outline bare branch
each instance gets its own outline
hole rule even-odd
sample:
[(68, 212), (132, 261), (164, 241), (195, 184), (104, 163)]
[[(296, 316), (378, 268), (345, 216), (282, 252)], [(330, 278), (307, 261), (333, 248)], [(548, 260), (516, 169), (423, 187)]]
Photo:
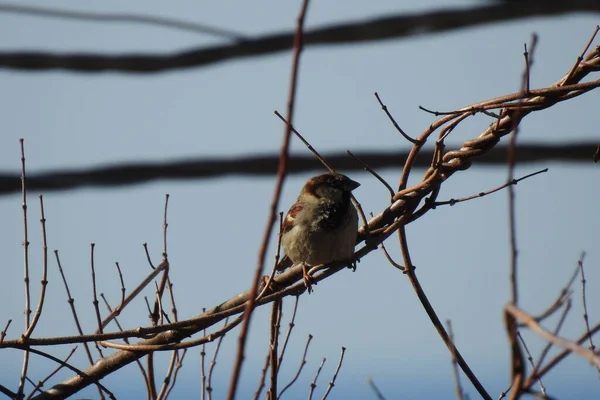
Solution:
[(308, 399), (311, 400), (314, 392), (314, 390), (317, 386), (317, 381), (319, 376), (326, 361), (326, 358), (324, 357), (316, 372), (315, 376), (312, 382), (311, 382), (309, 394)]
[[(532, 0), (520, 3), (518, 8), (510, 2), (498, 2), (475, 7), (444, 10), (435, 10), (417, 14), (403, 14), (364, 21), (349, 22), (315, 29), (305, 33), (304, 41), (307, 46), (378, 41), (392, 38), (413, 37), (417, 35), (458, 29), (504, 21), (516, 20), (537, 16), (558, 15), (579, 12), (596, 13), (600, 11), (600, 6), (595, 0), (547, 1)], [(0, 53), (0, 67), (29, 70), (60, 69), (89, 72), (112, 71), (147, 73), (161, 72), (178, 69), (205, 66), (228, 60), (276, 53), (287, 50), (293, 47), (294, 32), (284, 32), (260, 37), (233, 44), (191, 49), (173, 54), (160, 55), (152, 54), (133, 54), (113, 56), (93, 54), (61, 54), (38, 52), (8, 52)]]
[(0, 4), (0, 12), (61, 19), (74, 20), (81, 20), (93, 22), (110, 23), (136, 23), (197, 33), (210, 35), (238, 41), (242, 41), (247, 38), (245, 35), (221, 28), (185, 21), (168, 18), (147, 15), (133, 14), (102, 13), (94, 12), (81, 12), (54, 8), (50, 8), (27, 6), (12, 4)]
[(281, 366), (288, 343), (291, 336), (291, 333), (295, 325), (295, 320), (297, 312), (300, 297), (296, 295), (293, 309), (292, 316), (288, 325), (288, 327), (282, 348), (281, 353), (277, 361), (277, 370), (279, 370)]
[(269, 348), (270, 364), (270, 383), (268, 395), (270, 399), (277, 399), (278, 373), (279, 367), (277, 358), (279, 341), (280, 326), (282, 314), (282, 300), (277, 300), (272, 303), (272, 308), (270, 326), (270, 344)]
[[(241, 157), (200, 158), (181, 161), (180, 159), (169, 162), (121, 162), (113, 165), (90, 168), (78, 167), (73, 169), (48, 171), (29, 175), (27, 185), (32, 190), (50, 192), (88, 187), (117, 188), (124, 185), (140, 184), (158, 180), (204, 179), (234, 175), (253, 176), (273, 176), (277, 172), (278, 155), (269, 154)], [(591, 155), (598, 146), (597, 142), (581, 143), (570, 143), (548, 144), (536, 143), (520, 145), (516, 161), (520, 165), (539, 162), (588, 163)], [(362, 151), (353, 153), (373, 169), (383, 170), (398, 167), (398, 160), (405, 160), (410, 152), (382, 150), (380, 151)], [(311, 155), (289, 155), (288, 174), (298, 174), (322, 170), (320, 163)], [(322, 155), (331, 164), (344, 171), (359, 171), (364, 169), (347, 156), (347, 151)], [(20, 175), (9, 172), (0, 173), (0, 195), (6, 195), (21, 191)], [(480, 165), (498, 166), (506, 164), (507, 146), (498, 145), (477, 161)], [(432, 164), (425, 158), (420, 158), (414, 161), (413, 168), (428, 168)]]
[(43, 196), (39, 194), (41, 219), (40, 220), (42, 232), (42, 268), (41, 291), (38, 303), (31, 324), (23, 336), (27, 338), (31, 335), (37, 324), (41, 315), (43, 309), (48, 281), (47, 280), (48, 250), (47, 246), (46, 225), (46, 220), (44, 210)]
[(282, 390), (276, 398), (281, 398), (285, 391), (293, 385), (297, 380), (302, 370), (306, 363), (306, 357), (310, 343), (313, 337), (310, 333), (308, 337), (304, 350), (301, 362), (297, 371), (295, 375), (292, 379)]
[[(592, 336), (590, 332), (590, 326), (588, 314), (586, 294), (586, 282), (584, 269), (583, 264), (583, 260), (585, 256), (584, 252), (579, 259), (578, 266), (581, 272), (582, 296), (583, 312), (583, 316), (586, 328), (586, 331), (588, 335), (589, 344), (589, 348), (592, 353), (596, 354), (596, 346), (594, 345)], [(600, 374), (600, 367), (596, 366), (598, 371)]]
[(387, 107), (382, 101), (379, 96), (379, 95), (376, 91), (374, 94), (382, 109), (384, 111), (388, 118), (399, 133), (408, 141), (413, 144), (415, 144), (418, 142), (416, 140), (411, 138), (409, 135), (404, 132), (389, 111)]
[[(514, 128), (515, 108), (508, 107), (500, 112), (501, 118), (497, 124), (492, 124), (476, 139), (465, 142), (460, 149), (443, 152), (442, 146), (437, 146), (433, 162), (421, 181), (412, 187), (404, 186), (419, 150), (413, 148), (407, 160), (400, 191), (395, 194), (393, 203), (370, 220), (368, 228), (373, 235), (368, 246), (357, 248), (353, 258), (360, 259), (372, 251), (382, 242), (398, 230), (404, 237), (403, 226), (419, 218), (429, 210), (428, 206), (418, 207), (425, 197), (438, 191), (441, 184), (456, 172), (469, 168), (473, 159), (486, 153)], [(247, 291), (236, 296), (192, 319), (158, 327), (140, 328), (121, 333), (111, 337), (147, 337), (138, 344), (142, 346), (172, 345), (193, 334), (222, 320), (226, 317), (242, 313), (247, 307), (247, 303), (255, 298), (256, 292)], [(519, 121), (530, 112), (548, 107), (560, 101), (567, 100), (600, 86), (600, 82), (575, 83), (600, 66), (600, 49), (595, 49), (588, 54), (568, 81), (559, 80), (565, 85), (530, 91), (522, 106)], [(274, 291), (255, 302), (256, 307), (287, 296), (303, 293), (306, 289), (302, 281), (302, 270), (299, 266), (288, 269), (274, 278)], [(96, 381), (147, 354), (152, 348), (142, 351), (120, 351), (106, 357), (87, 369), (85, 373)], [(68, 397), (91, 382), (79, 376), (74, 376), (43, 393), (39, 398)], [(426, 129), (419, 138), (420, 143), (441, 128), (440, 135), (447, 136), (446, 124), (451, 124), (461, 117), (445, 116)], [(522, 98), (522, 93), (477, 103), (476, 107), (501, 107)], [(336, 261), (314, 275), (313, 279), (318, 282), (339, 272), (346, 266)], [(3, 341), (0, 347), (21, 348), (41, 343), (41, 339)], [(90, 340), (94, 335), (70, 338), (69, 341)], [(43, 339), (45, 343), (59, 342), (63, 338)], [(409, 275), (413, 267), (410, 261), (405, 262)], [(111, 335), (105, 334), (103, 340)], [(460, 361), (459, 352), (456, 357)]]
[[(520, 332), (521, 331), (517, 331), (517, 335), (527, 355), (527, 358), (532, 368), (532, 374), (536, 376), (536, 366), (534, 362), (533, 358)], [(546, 395), (546, 390), (541, 379), (541, 377), (538, 377), (538, 381), (540, 388), (540, 390), (545, 399)]]
[(287, 109), (287, 122), (281, 147), (276, 184), (273, 195), (261, 246), (259, 252), (256, 268), (249, 296), (244, 313), (244, 317), (238, 341), (238, 348), (230, 383), (227, 400), (234, 400), (243, 362), (248, 331), (254, 308), (267, 251), (283, 186), (287, 172), (289, 147), (293, 120), (300, 56), (303, 46), (303, 35), (304, 21), (308, 5), (308, 0), (303, 0), (298, 16), (296, 33), (294, 37), (294, 49)]
[(372, 378), (368, 376), (367, 381), (367, 382), (376, 395), (378, 400), (385, 400), (385, 398), (383, 395), (383, 394), (376, 385)]
[(509, 186), (514, 185), (523, 180), (548, 171), (548, 167), (517, 179), (513, 179), (510, 181), (498, 187), (488, 191), (478, 193), (478, 194), (465, 197), (457, 199), (452, 199), (445, 201), (435, 202), (434, 207), (446, 205), (452, 206), (458, 203), (486, 196), (492, 194), (501, 190)]
[[(455, 354), (451, 351), (452, 358), (453, 376), (454, 376), (456, 396), (457, 400), (464, 400), (463, 390), (460, 381), (460, 375), (456, 358)], [(447, 326), (447, 329), (450, 341), (454, 344), (454, 334), (452, 328), (451, 320), (449, 318), (446, 322)]]
[(526, 324), (534, 332), (544, 339), (558, 346), (576, 353), (597, 367), (600, 367), (600, 358), (592, 351), (583, 347), (576, 343), (566, 340), (554, 335), (543, 328), (530, 316), (517, 307), (511, 304), (507, 304), (505, 308), (506, 311)]
[[(24, 282), (25, 308), (24, 312), (26, 333), (31, 334), (30, 330), (31, 316), (30, 293), (29, 262), (29, 247), (28, 232), (27, 209), (27, 182), (25, 162), (24, 139), (20, 139), (21, 161), (21, 180), (22, 202), (23, 230), (23, 260)], [(23, 395), (25, 380), (27, 375), (29, 359), (29, 352), (27, 348), (23, 355), (23, 361), (17, 394), (17, 398), (21, 398)]]
[[(207, 398), (210, 400), (212, 397), (212, 378), (215, 365), (216, 366), (218, 354), (223, 340), (225, 335), (221, 335), (217, 343), (213, 357), (209, 365), (209, 370), (206, 389), (207, 394)], [(227, 326), (228, 320), (226, 317), (224, 325)]]
[(331, 381), (330, 381), (326, 391), (323, 396), (321, 400), (325, 400), (335, 385), (335, 382), (342, 365), (346, 348), (345, 347), (341, 347), (341, 353), (339, 361)]

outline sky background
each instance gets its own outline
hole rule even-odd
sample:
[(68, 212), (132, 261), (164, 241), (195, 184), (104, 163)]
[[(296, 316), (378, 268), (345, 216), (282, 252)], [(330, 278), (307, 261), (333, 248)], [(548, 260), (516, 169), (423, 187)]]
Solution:
[[(25, 140), (28, 173), (32, 174), (58, 168), (85, 168), (126, 161), (167, 161), (206, 156), (236, 156), (278, 151), (284, 127), (272, 111), (285, 112), (291, 61), (290, 52), (229, 61), (207, 67), (152, 74), (0, 71), (1, 108), (0, 171), (20, 171), (19, 137)], [(302, 55), (294, 124), (319, 151), (408, 149), (408, 143), (397, 134), (372, 95), (377, 90), (405, 131), (415, 137), (436, 119), (417, 106), (447, 111), (519, 90), (523, 63), (523, 45), (535, 31), (540, 37), (531, 74), (532, 89), (550, 85), (568, 72), (599, 21), (597, 16), (574, 15), (537, 18), (398, 40), (349, 45), (308, 47)], [(142, 244), (147, 243), (156, 264), (161, 259), (164, 195), (169, 192), (169, 258), (180, 320), (190, 318), (250, 287), (275, 179), (231, 176), (223, 179), (164, 181), (114, 188), (85, 188), (44, 194), (49, 250), (58, 249), (85, 332), (95, 330), (89, 264), (90, 242), (96, 243), (97, 287), (116, 305), (121, 295), (114, 263), (119, 261), (129, 291), (149, 272)], [(302, 296), (291, 342), (279, 381), (284, 385), (296, 371), (308, 333), (313, 335), (304, 370), (287, 398), (305, 398), (322, 357), (328, 358), (316, 389), (320, 398), (337, 364), (341, 346), (347, 347), (344, 364), (329, 399), (375, 398), (365, 379), (371, 376), (388, 399), (454, 398), (451, 357), (418, 301), (407, 279), (376, 250), (363, 259), (356, 272), (344, 271), (316, 286), (314, 294)], [(507, 389), (510, 376), (508, 348), (501, 309), (509, 299), (507, 194), (503, 192), (477, 200), (434, 210), (407, 227), (409, 245), (418, 276), (440, 318), (452, 320), (458, 348), (493, 398)], [(516, 189), (521, 307), (536, 315), (555, 300), (584, 250), (590, 321), (600, 321), (598, 166), (591, 162), (578, 164), (547, 162), (518, 166), (517, 177), (548, 166), (549, 172), (520, 183)], [(223, 39), (152, 26), (71, 21), (0, 13), (0, 51), (33, 50), (106, 53), (169, 52), (218, 43)], [(177, 18), (229, 29), (251, 36), (294, 29), (300, 1), (218, 2), (177, 1), (155, 2), (105, 0), (94, 5), (64, 1), (19, 3), (85, 11), (126, 12)], [(595, 91), (527, 117), (521, 125), (519, 142), (563, 143), (598, 140), (600, 91)], [(2, 258), (0, 325), (13, 318), (7, 338), (19, 337), (23, 325), (22, 222), (20, 195), (0, 196), (0, 251)], [(348, 2), (315, 0), (309, 5), (306, 27), (436, 8), (480, 4), (475, 1)], [(544, 380), (548, 393), (564, 399), (591, 398), (600, 388), (596, 371), (584, 360), (571, 356)], [(55, 260), (51, 257), (45, 310), (35, 337), (72, 335), (75, 329)], [(258, 309), (253, 320), (238, 398), (249, 398), (255, 391), (267, 348), (269, 307)], [(443, 185), (439, 200), (465, 196), (498, 186), (506, 180), (506, 168), (475, 165), (455, 175)], [(38, 193), (29, 193), (32, 299), (37, 303), (41, 256)], [(349, 175), (363, 184), (355, 193), (366, 213), (383, 211), (389, 201), (386, 189), (369, 174), (354, 172)], [(145, 392), (137, 366), (131, 365), (102, 381), (120, 398), (142, 398)], [(225, 398), (238, 330), (225, 337), (213, 376), (214, 398)], [(172, 398), (199, 397), (199, 349), (189, 350)], [(8, 350), (0, 358), (0, 383), (15, 390), (23, 353)], [(479, 115), (458, 127), (446, 141), (449, 149), (478, 136), (490, 120)], [(574, 286), (573, 307), (562, 334), (573, 339), (584, 332), (580, 283)], [(148, 325), (146, 308), (141, 298), (129, 306), (119, 321), (128, 328)], [(282, 212), (291, 205), (309, 174), (288, 176), (280, 204)], [(56, 366), (34, 356), (30, 369), (33, 380), (41, 379)], [(536, 357), (544, 343), (524, 330), (527, 345)], [(379, 171), (392, 184), (398, 182), (402, 161), (398, 167)], [(396, 236), (386, 242), (391, 254), (400, 261)], [(288, 322), (293, 301), (284, 301), (284, 325)], [(301, 142), (293, 140), (293, 153), (308, 154)], [(474, 388), (462, 377), (464, 390), (477, 399)], [(98, 392), (91, 387), (79, 395), (96, 398)], [(424, 170), (414, 170), (411, 182), (418, 182)], [(76, 365), (86, 368), (81, 347)], [(52, 354), (67, 355), (70, 347)], [(274, 244), (267, 259), (273, 260)]]

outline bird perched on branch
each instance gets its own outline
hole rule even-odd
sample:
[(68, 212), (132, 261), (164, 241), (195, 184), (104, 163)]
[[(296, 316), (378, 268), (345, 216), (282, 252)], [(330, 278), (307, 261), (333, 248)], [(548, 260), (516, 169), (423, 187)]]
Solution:
[(294, 264), (303, 264), (304, 283), (311, 292), (311, 278), (307, 271), (307, 267), (330, 263), (334, 261), (352, 260), (357, 237), (358, 216), (355, 208), (351, 201), (351, 192), (361, 185), (346, 176), (338, 173), (325, 173), (310, 178), (304, 186), (295, 204), (291, 206), (283, 222), (281, 240), (285, 253)]

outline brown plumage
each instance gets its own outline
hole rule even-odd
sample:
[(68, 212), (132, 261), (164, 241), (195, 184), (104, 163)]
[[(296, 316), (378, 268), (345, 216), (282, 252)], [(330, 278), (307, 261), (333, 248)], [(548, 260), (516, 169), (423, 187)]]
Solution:
[[(310, 290), (310, 277), (306, 272), (306, 267), (329, 263), (334, 261), (351, 260), (356, 242), (357, 234), (358, 216), (355, 208), (351, 202), (350, 195), (351, 191), (357, 188), (360, 184), (341, 174), (335, 173), (327, 173), (311, 177), (305, 184), (295, 204), (291, 206), (283, 222), (282, 236), (281, 240), (285, 253), (294, 264), (302, 263), (305, 273), (305, 281)], [(280, 266), (286, 266), (282, 261)]]

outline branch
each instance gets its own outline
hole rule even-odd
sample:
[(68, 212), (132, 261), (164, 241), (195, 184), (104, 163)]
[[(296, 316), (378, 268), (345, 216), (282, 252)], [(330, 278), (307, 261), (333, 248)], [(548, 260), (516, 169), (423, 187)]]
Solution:
[[(363, 21), (356, 21), (323, 27), (306, 32), (304, 36), (305, 46), (378, 41), (393, 38), (399, 38), (452, 30), (492, 23), (534, 17), (586, 12), (600, 12), (600, 4), (595, 0), (574, 0), (568, 1), (530, 0), (521, 2), (518, 6), (511, 2), (494, 3), (470, 8), (437, 10), (414, 14), (403, 14)], [(145, 54), (102, 55), (96, 54), (63, 54), (43, 52), (0, 52), (0, 68), (28, 70), (40, 70), (59, 69), (84, 72), (119, 71), (124, 72), (153, 73), (186, 68), (205, 66), (228, 60), (272, 54), (291, 49), (293, 45), (294, 32), (289, 32), (267, 35), (233, 44), (191, 49), (166, 55)]]
[[(29, 190), (45, 192), (90, 187), (117, 187), (123, 185), (139, 184), (161, 179), (169, 180), (184, 179), (204, 179), (235, 175), (254, 176), (272, 176), (276, 173), (279, 154), (256, 154), (251, 156), (208, 158), (196, 158), (183, 161), (159, 162), (123, 162), (107, 166), (46, 171), (28, 174), (27, 183)], [(555, 161), (577, 163), (590, 163), (598, 142), (582, 142), (577, 144), (569, 143), (551, 145), (538, 143), (520, 144), (516, 162), (521, 165), (527, 163)], [(408, 151), (364, 151), (352, 152), (362, 161), (374, 169), (398, 168), (398, 160), (408, 158)], [(289, 157), (288, 174), (295, 174), (322, 171), (322, 165), (311, 155), (294, 155)], [(347, 171), (362, 171), (363, 167), (347, 155), (346, 151), (324, 154), (325, 159), (337, 169)], [(0, 196), (15, 193), (21, 190), (20, 173), (0, 172)], [(477, 161), (479, 165), (499, 166), (506, 164), (507, 146), (498, 145)], [(425, 157), (419, 157), (413, 165), (417, 168), (428, 168), (432, 163)]]
[(600, 368), (600, 358), (592, 351), (583, 347), (576, 343), (556, 336), (542, 327), (529, 315), (517, 307), (511, 304), (507, 304), (504, 309), (513, 316), (524, 323), (534, 332), (547, 341), (552, 343), (557, 346), (575, 353), (586, 359), (597, 368)]
[[(442, 183), (455, 173), (469, 168), (474, 160), (484, 155), (497, 144), (502, 137), (510, 133), (529, 113), (546, 108), (560, 101), (571, 99), (600, 85), (600, 81), (576, 84), (592, 71), (600, 70), (600, 47), (590, 52), (576, 68), (554, 86), (541, 90), (531, 91), (520, 107), (518, 118), (510, 107), (501, 109), (499, 121), (486, 129), (478, 138), (465, 142), (459, 150), (453, 150), (443, 153), (439, 145), (434, 162), (417, 185), (405, 189), (404, 182), (399, 186), (403, 188), (395, 194), (393, 203), (369, 221), (367, 229), (361, 229), (359, 233), (370, 232), (369, 242), (355, 252), (353, 259), (358, 260), (377, 248), (388, 237), (425, 214), (431, 207), (426, 205), (417, 209), (427, 196), (438, 191)], [(149, 339), (140, 341), (139, 345), (158, 345), (176, 343), (232, 315), (241, 314), (247, 307), (247, 303), (256, 289), (236, 296), (193, 319), (153, 328), (135, 329), (137, 336), (143, 332), (162, 332)], [(81, 374), (74, 376), (58, 384), (36, 398), (65, 398), (147, 354), (147, 352), (119, 351), (98, 361)], [(282, 288), (274, 292), (268, 290), (264, 297), (256, 299), (255, 306), (259, 306), (287, 296), (297, 295), (307, 290), (302, 280), (302, 265), (297, 265), (275, 277), (273, 287)], [(417, 139), (421, 144), (440, 128), (440, 137), (448, 135), (448, 126), (456, 126), (456, 120), (464, 120), (460, 113), (472, 115), (472, 107), (467, 107), (456, 115), (445, 116), (431, 125)], [(335, 262), (313, 274), (313, 280), (319, 282), (345, 269), (346, 262)], [(482, 107), (518, 100), (519, 95), (510, 95), (480, 103), (474, 107)], [(30, 348), (33, 338), (25, 341), (21, 338), (14, 341), (4, 341), (0, 347)], [(402, 175), (408, 177), (415, 154), (412, 150)], [(413, 263), (407, 262), (405, 267), (410, 268)]]
[(191, 22), (168, 18), (148, 15), (119, 13), (81, 12), (56, 8), (51, 8), (27, 6), (12, 4), (0, 4), (0, 12), (41, 17), (74, 20), (80, 20), (105, 23), (120, 23), (143, 24), (186, 31), (190, 32), (216, 36), (234, 40), (242, 41), (246, 38), (243, 34), (220, 28)]
[[(264, 232), (253, 279), (244, 311), (244, 317), (238, 339), (238, 346), (227, 397), (228, 400), (234, 400), (235, 398), (243, 361), (245, 357), (245, 351), (250, 323), (253, 312), (257, 304), (256, 297), (259, 292), (260, 280), (263, 270), (273, 228), (275, 222), (284, 182), (287, 174), (288, 161), (297, 86), (300, 57), (303, 47), (304, 24), (309, 0), (303, 0), (297, 19), (297, 25), (293, 41), (294, 52), (292, 64), (287, 107), (287, 121), (281, 146), (277, 172), (277, 176), (268, 217)], [(271, 364), (271, 368), (277, 367)]]

